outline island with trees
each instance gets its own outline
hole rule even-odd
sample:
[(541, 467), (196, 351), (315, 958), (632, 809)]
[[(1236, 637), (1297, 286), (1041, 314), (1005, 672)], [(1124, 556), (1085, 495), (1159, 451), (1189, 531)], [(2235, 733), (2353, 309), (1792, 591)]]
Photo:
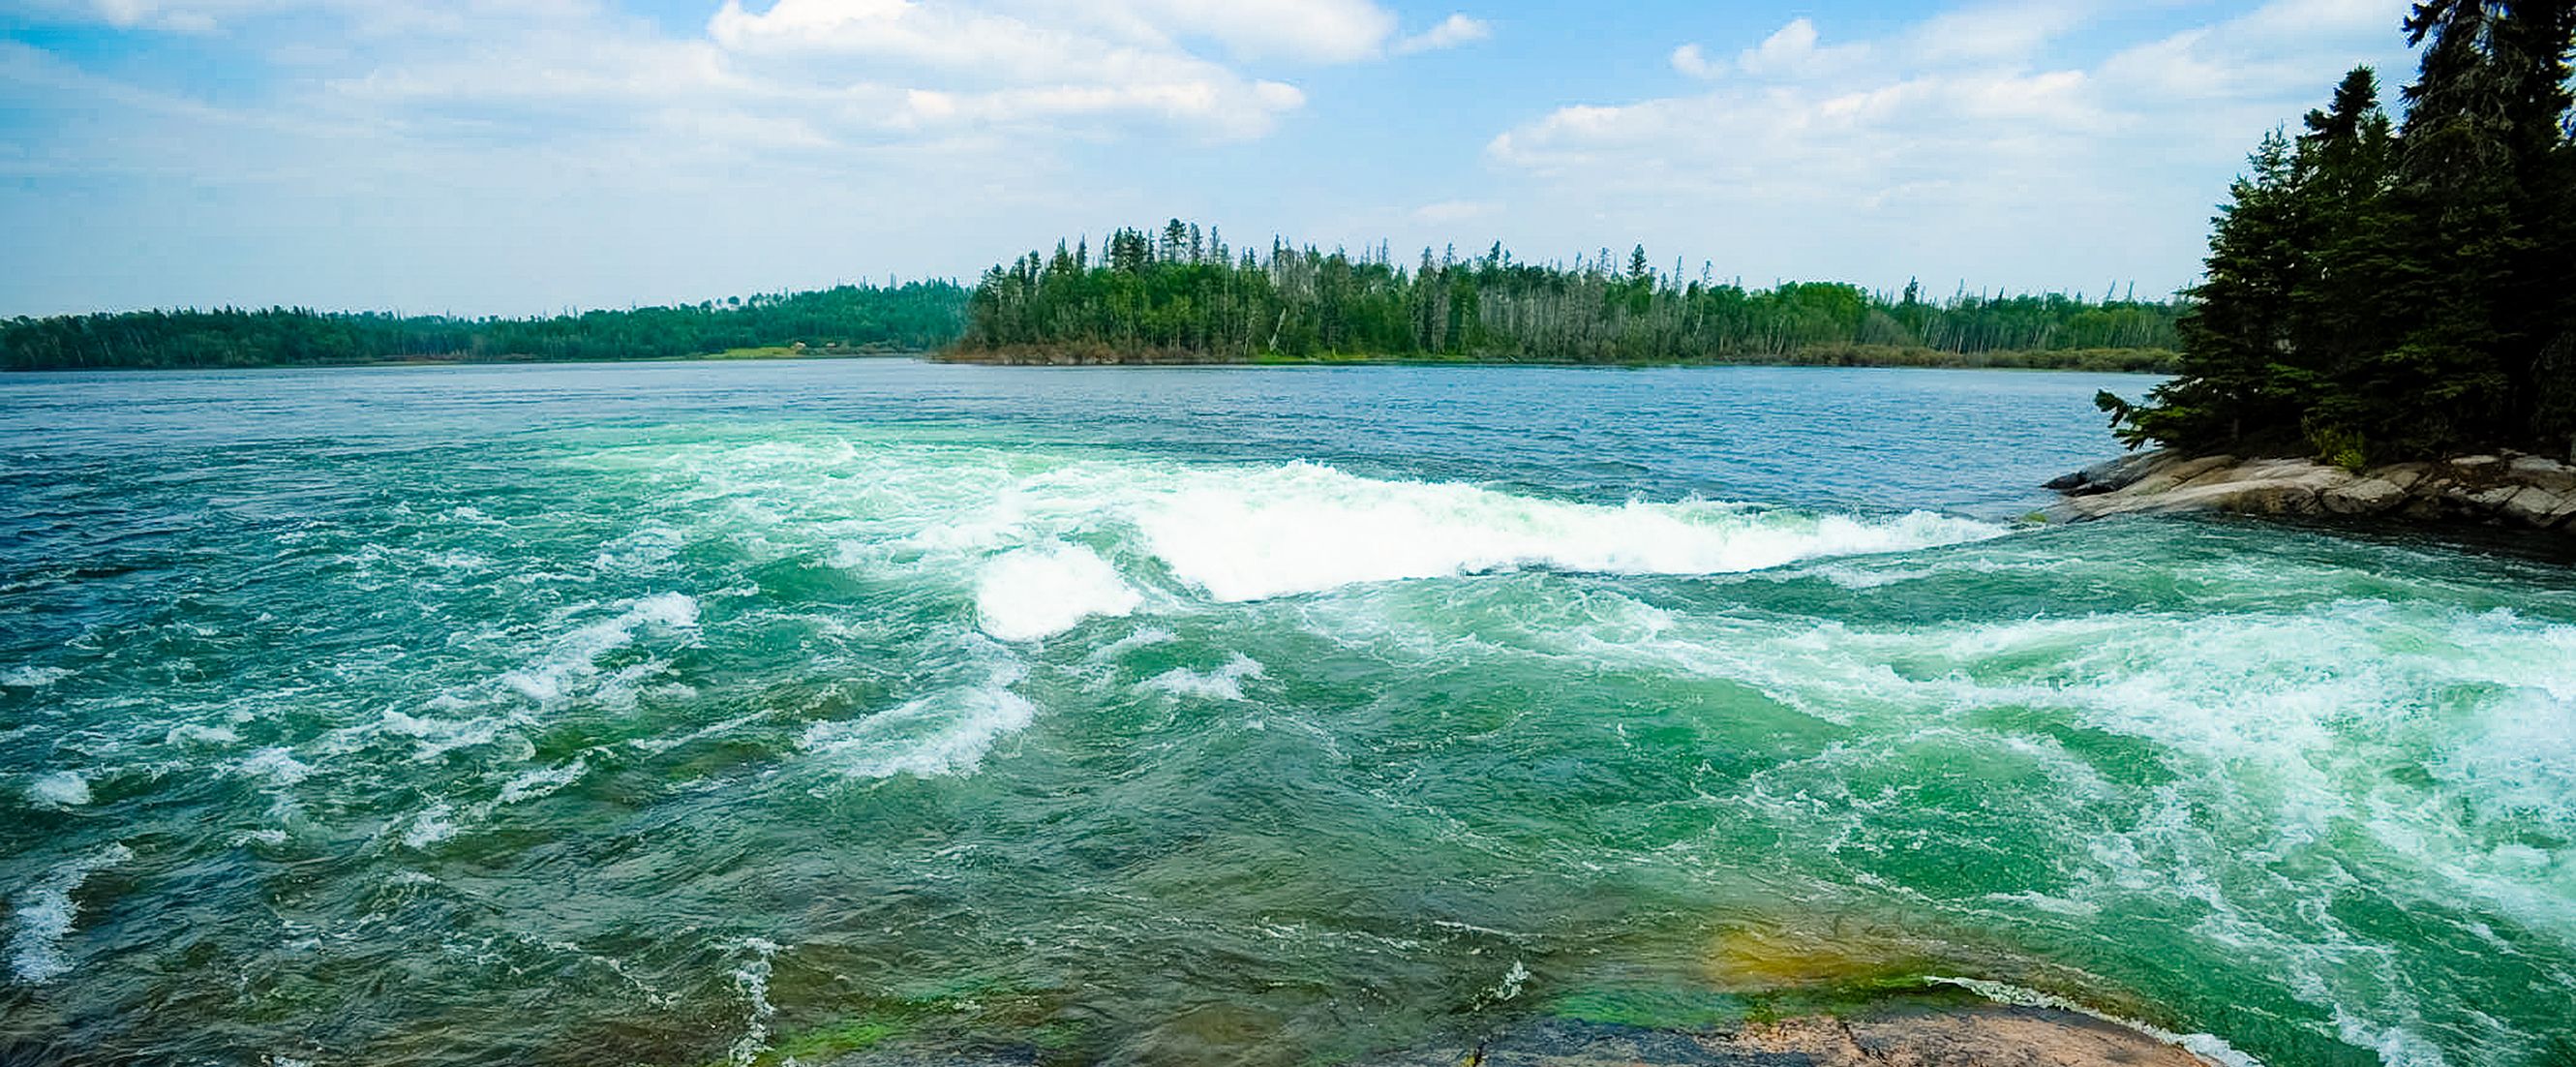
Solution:
[(2403, 27), (2421, 53), (2419, 77), (2403, 90), (2403, 120), (2387, 115), (2373, 71), (2354, 69), (2296, 133), (2266, 136), (2215, 222), (2205, 274), (2180, 322), (2180, 374), (2136, 402), (2106, 393), (2097, 399), (2131, 447), (2161, 447), (2054, 482), (2075, 495), (2059, 512), (2074, 519), (2130, 511), (2221, 510), (2273, 513), (2400, 514), (2576, 530), (2576, 274), (2576, 107), (2571, 107), (2576, 0), (2427, 0), (2414, 6)]
[(1961, 291), (1928, 300), (1917, 282), (1892, 295), (1837, 282), (1788, 282), (1761, 289), (1717, 278), (1712, 264), (1688, 278), (1679, 263), (1660, 271), (1640, 245), (1623, 262), (1606, 249), (1568, 264), (1526, 262), (1496, 244), (1477, 256), (1425, 249), (1415, 263), (1399, 263), (1383, 243), (1357, 253), (1272, 241), (1262, 248), (1231, 248), (1219, 232), (1175, 219), (1156, 230), (1118, 229), (1097, 248), (1074, 239), (987, 270), (973, 290), (965, 335), (944, 357), (967, 361), (1052, 364), (1349, 362), (1386, 361), (1607, 364), (1704, 363), (1967, 366), (2160, 371), (2172, 369), (2183, 303), (2121, 295), (1993, 295)]

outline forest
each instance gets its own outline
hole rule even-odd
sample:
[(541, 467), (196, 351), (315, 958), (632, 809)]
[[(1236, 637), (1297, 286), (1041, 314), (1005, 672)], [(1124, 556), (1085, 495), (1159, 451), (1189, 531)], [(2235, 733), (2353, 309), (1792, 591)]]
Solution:
[(853, 285), (812, 292), (758, 295), (690, 305), (594, 311), (543, 318), (465, 318), (279, 308), (120, 312), (0, 321), (0, 370), (33, 370), (362, 364), (379, 362), (485, 360), (580, 361), (678, 358), (759, 349), (790, 349), (799, 344), (821, 351), (922, 351), (953, 342), (962, 328), (967, 293), (952, 281), (930, 281), (888, 286)]
[(2097, 399), (2132, 446), (2156, 443), (2198, 452), (2307, 453), (2347, 467), (2503, 446), (2566, 455), (2576, 450), (2576, 113), (2571, 113), (2571, 52), (2576, 52), (2576, 0), (2426, 0), (2414, 6), (2402, 29), (2421, 54), (2418, 77), (2402, 91), (2402, 121), (2385, 111), (2374, 71), (2354, 69), (2295, 134), (2277, 131), (2263, 139), (2215, 220), (2204, 275), (2180, 324), (2181, 374), (2135, 405), (2107, 393)]
[(1271, 242), (1267, 249), (1230, 249), (1219, 232), (1174, 220), (1157, 230), (1120, 229), (1095, 253), (1086, 241), (1060, 242), (1052, 254), (1031, 253), (985, 272), (972, 294), (967, 328), (955, 358), (1045, 362), (1252, 362), (1276, 360), (1404, 359), (1603, 363), (1722, 362), (1861, 363), (2158, 369), (2169, 367), (2182, 307), (2170, 301), (2058, 294), (1994, 296), (1965, 292), (1928, 300), (1917, 283), (1890, 295), (1839, 283), (1785, 283), (1764, 289), (1716, 279), (1708, 266), (1695, 279), (1655, 268), (1641, 245), (1622, 263), (1606, 251), (1567, 264), (1522, 262), (1498, 245), (1473, 258), (1427, 250), (1410, 266), (1395, 262), (1384, 245), (1356, 254)]

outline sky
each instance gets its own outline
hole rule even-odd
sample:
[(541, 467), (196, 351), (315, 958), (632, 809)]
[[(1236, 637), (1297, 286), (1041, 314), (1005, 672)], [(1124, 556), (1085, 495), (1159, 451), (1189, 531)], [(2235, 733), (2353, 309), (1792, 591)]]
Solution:
[(1927, 290), (2169, 293), (2195, 279), (2213, 209), (2260, 134), (2322, 104), (2343, 70), (2370, 63), (2393, 97), (2415, 66), (2398, 30), (2408, 0), (1816, 0), (1808, 3), (1255, 0), (0, 0), (0, 317), (149, 307), (278, 305), (484, 315), (634, 306), (892, 278), (974, 277), (989, 265), (1073, 237), (1178, 217), (1218, 227), (1234, 245), (1301, 244), (1480, 251), (1498, 241), (1526, 260), (1563, 260), (1642, 244), (1659, 269), (1740, 281), (1841, 280), (1891, 290), (1919, 277)]

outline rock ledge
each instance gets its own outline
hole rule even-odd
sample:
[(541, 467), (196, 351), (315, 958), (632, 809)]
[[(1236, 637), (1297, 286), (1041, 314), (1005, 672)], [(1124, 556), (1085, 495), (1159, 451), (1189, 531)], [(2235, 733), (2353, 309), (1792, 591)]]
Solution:
[(1498, 1033), (1481, 1046), (1425, 1049), (1364, 1061), (1367, 1067), (1764, 1067), (2211, 1067), (2212, 1061), (2131, 1030), (2079, 1014), (2051, 1009), (1992, 1006), (1940, 1012), (1904, 1012), (1851, 1020), (1819, 1016), (1744, 1027), (1734, 1032), (1654, 1030), (1554, 1019), (1538, 1021)]
[(2068, 522), (2139, 513), (2221, 512), (2276, 516), (2388, 516), (2427, 521), (2464, 521), (2576, 533), (2576, 467), (2540, 456), (2507, 452), (2386, 465), (2355, 472), (2305, 459), (2190, 455), (2164, 450), (2124, 455), (2047, 483), (2068, 498), (2041, 513), (2051, 521)]

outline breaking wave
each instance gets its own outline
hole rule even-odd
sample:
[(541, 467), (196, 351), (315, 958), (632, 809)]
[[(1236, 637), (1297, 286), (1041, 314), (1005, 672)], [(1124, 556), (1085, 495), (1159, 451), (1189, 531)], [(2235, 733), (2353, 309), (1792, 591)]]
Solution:
[(1820, 557), (1910, 550), (1995, 537), (2004, 531), (1994, 524), (1924, 512), (1872, 519), (1698, 501), (1604, 505), (1540, 499), (1462, 484), (1395, 482), (1358, 477), (1324, 466), (1296, 462), (1279, 468), (1198, 476), (1136, 508), (1146, 546), (1183, 580), (1220, 601), (1249, 601), (1357, 584), (1528, 568), (1599, 573), (1689, 575), (1757, 570)]

